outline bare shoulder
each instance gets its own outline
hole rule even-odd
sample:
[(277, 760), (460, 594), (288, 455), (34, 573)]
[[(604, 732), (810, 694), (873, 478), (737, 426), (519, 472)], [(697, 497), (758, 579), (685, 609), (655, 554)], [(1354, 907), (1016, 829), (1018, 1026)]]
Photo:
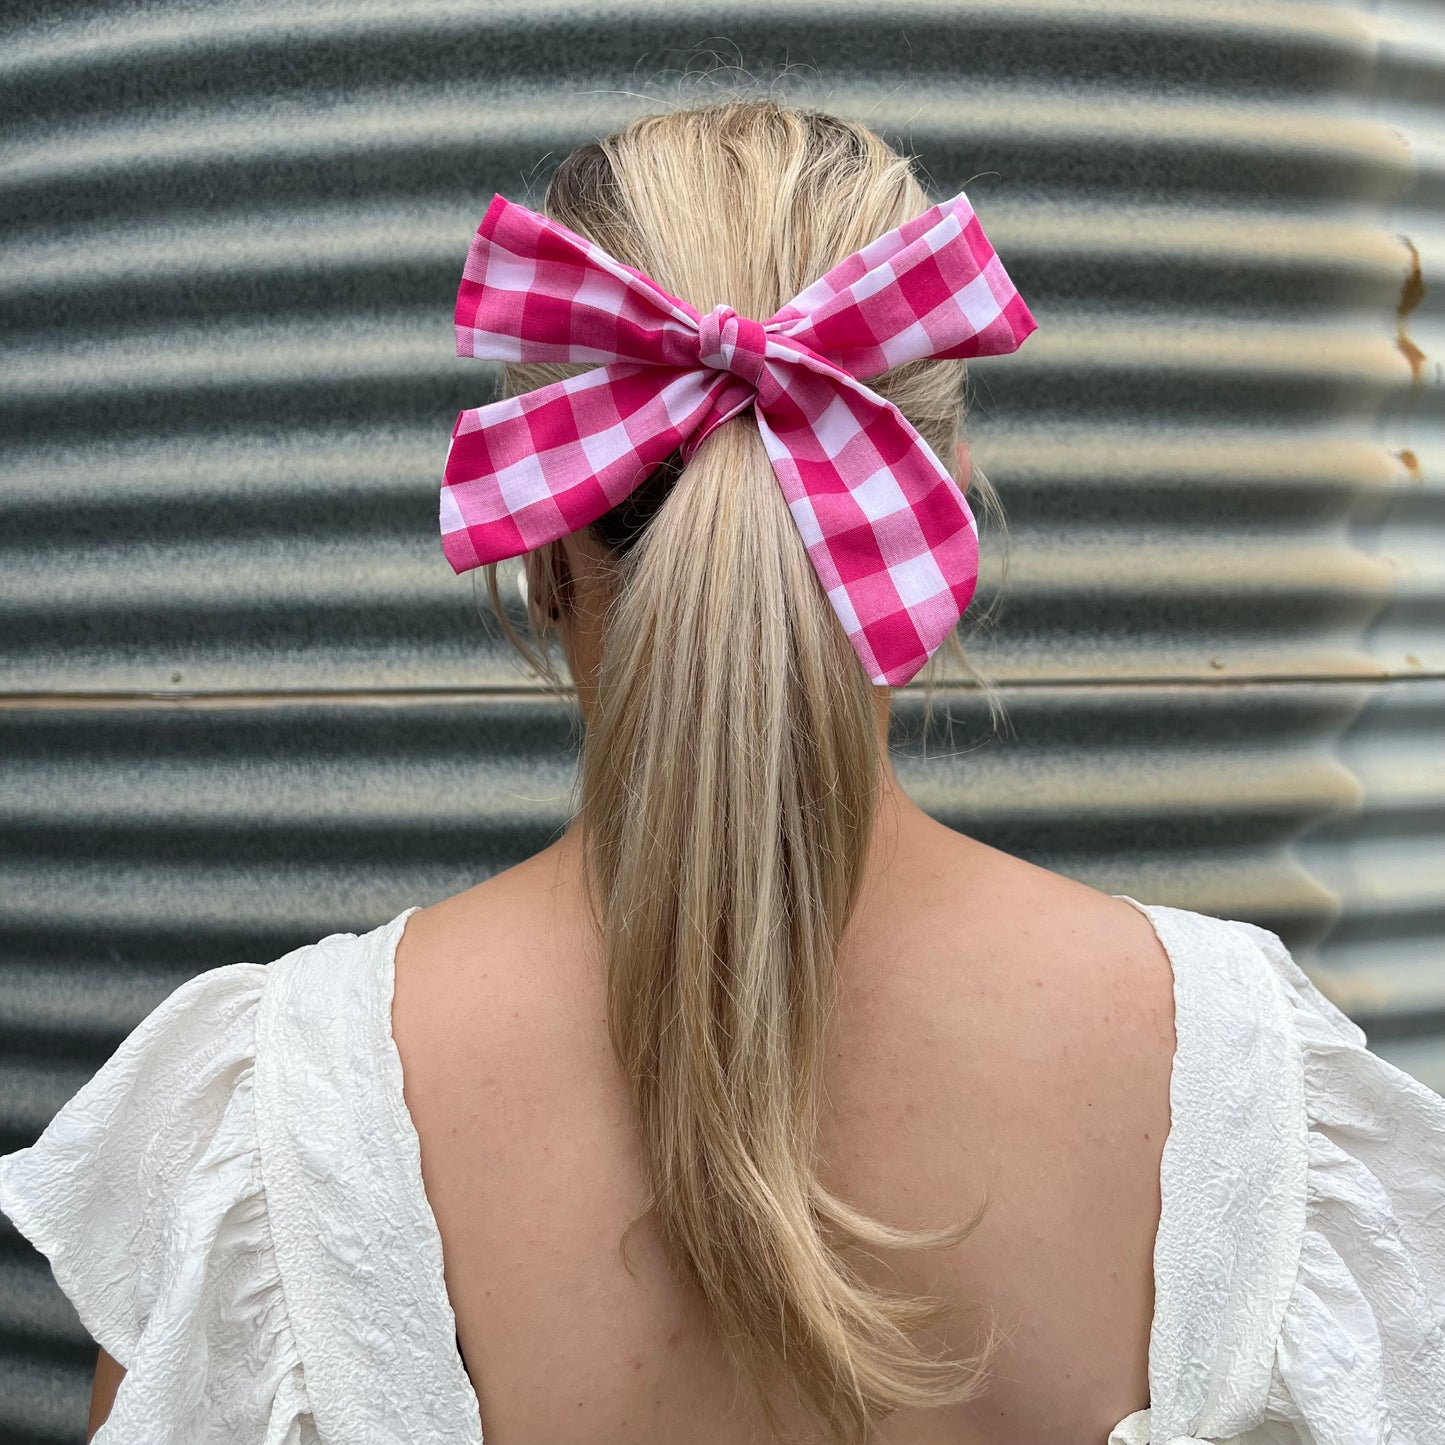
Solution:
[(987, 1059), (990, 1079), (973, 1079), (975, 1089), (995, 1091), (1000, 1116), (1021, 1104), (1034, 1111), (1038, 1141), (1071, 1177), (1079, 1201), (1092, 1200), (1101, 1211), (1123, 1210), (1131, 1201), (1140, 1211), (1132, 1223), (1152, 1225), (1157, 1215), (1160, 1153), (1170, 1124), (1169, 1091), (1175, 1051), (1173, 968), (1150, 920), (1132, 904), (1079, 882), (991, 849), (968, 860), (973, 874), (964, 892), (975, 904), (954, 926), (955, 947), (973, 975), (955, 995), (961, 1008), (987, 1020), (987, 1038), (975, 1038), (976, 1058)]
[(561, 845), (555, 844), (469, 888), (417, 911), (409, 918), (397, 948), (396, 968), (399, 979), (403, 971), (418, 981), (459, 965), (473, 971), (488, 952), (501, 953), (506, 944), (526, 941), (534, 944), (537, 936), (573, 910)]
[(883, 935), (870, 947), (884, 968), (901, 961), (933, 998), (953, 998), (960, 1009), (975, 1016), (986, 1010), (991, 1034), (1047, 1043), (1054, 1069), (1085, 1068), (1099, 1079), (1149, 1061), (1167, 1071), (1174, 1052), (1172, 965), (1148, 917), (1125, 900), (981, 843), (941, 825), (925, 826), (900, 852), (897, 893), (880, 912)]
[[(457, 1110), (473, 1113), (483, 1097), (495, 1107), (488, 1126), (493, 1135), (536, 1127), (536, 1117), (515, 1103), (523, 1095), (536, 1110), (570, 1084), (572, 1064), (595, 1063), (597, 1030), (591, 1026), (601, 1004), (600, 982), (591, 961), (581, 905), (570, 880), (570, 861), (557, 844), (500, 873), (409, 916), (395, 954), (391, 1029), (403, 1064), (406, 1100), (424, 1140), (445, 1141), (456, 1135)], [(566, 1071), (553, 1067), (559, 1058), (569, 1061)]]
[[(875, 1063), (853, 1088), (841, 1075), (837, 1092), (865, 1110), (872, 1098), (908, 1097), (906, 1128), (879, 1118), (867, 1137), (898, 1140), (890, 1161), (906, 1177), (932, 1179), (930, 1213), (948, 1201), (987, 1206), (982, 1222), (951, 1263), (953, 1296), (985, 1304), (1005, 1336), (991, 1391), (979, 1402), (977, 1423), (987, 1439), (1051, 1440), (1067, 1425), (1076, 1439), (1103, 1439), (1112, 1425), (1148, 1403), (1147, 1356), (1153, 1313), (1153, 1249), (1160, 1209), (1159, 1169), (1170, 1120), (1169, 1092), (1174, 1052), (1172, 966), (1148, 918), (1127, 902), (963, 837), (924, 833), (925, 853), (899, 873), (912, 876), (910, 906), (892, 911), (894, 936), (871, 951), (879, 962), (872, 1003), (858, 1016), (857, 1050), (869, 1039), (906, 1074), (895, 1082)], [(892, 1203), (880, 1178), (875, 1198)]]

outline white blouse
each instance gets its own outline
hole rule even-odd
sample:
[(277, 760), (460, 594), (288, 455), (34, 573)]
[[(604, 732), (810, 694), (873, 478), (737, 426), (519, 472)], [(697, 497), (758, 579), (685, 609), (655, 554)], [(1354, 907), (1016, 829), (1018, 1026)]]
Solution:
[[(202, 972), (161, 1001), (31, 1146), (0, 1158), (0, 1208), (44, 1255), (91, 1336), (127, 1370), (96, 1445), (481, 1445), (479, 1403), (459, 1356), (438, 1230), (426, 1196), (391, 1023), (394, 951), (411, 908), (367, 934), (336, 933), (267, 964), (235, 963)], [(1445, 1445), (1445, 1100), (1366, 1049), (1362, 1032), (1315, 989), (1276, 935), (1256, 926), (1126, 899), (1150, 918), (1173, 964), (1177, 1032), (1154, 1259), (1156, 1298), (1148, 1358), (1151, 1407), (1118, 1423), (1110, 1445)]]

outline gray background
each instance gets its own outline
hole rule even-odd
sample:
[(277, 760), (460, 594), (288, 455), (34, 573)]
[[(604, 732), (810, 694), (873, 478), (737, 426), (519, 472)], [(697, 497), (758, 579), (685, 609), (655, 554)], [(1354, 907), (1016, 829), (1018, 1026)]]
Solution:
[[(1445, 447), (1442, 443), (1445, 31), (1439, 7), (1250, 3), (620, 3), (614, 6), (409, 0), (270, 5), (8, 5), (0, 22), (0, 348), (0, 1151), (26, 1145), (162, 995), (202, 968), (268, 959), (337, 929), (361, 930), (456, 891), (546, 845), (567, 816), (575, 760), (573, 724), (478, 617), (472, 577), (453, 576), (437, 543), (437, 489), (454, 414), (491, 397), (490, 369), (454, 358), (450, 311), (469, 238), (494, 190), (536, 204), (554, 162), (578, 141), (622, 124), (716, 54), (793, 97), (863, 119), (920, 156), (935, 196), (965, 189), (1040, 326), (1019, 353), (972, 367), (970, 439), (1013, 524), (1004, 612), (974, 656), (1004, 687), (1012, 728), (991, 739), (986, 708), (966, 685), (944, 689), (927, 738), (916, 691), (899, 695), (898, 770), (921, 804), (956, 827), (1102, 888), (1274, 927), (1384, 1055), (1445, 1088)], [(95, 1354), (41, 1259), (0, 1221), (0, 1441), (79, 1441)], [(983, 604), (998, 591), (998, 538), (985, 530)]]

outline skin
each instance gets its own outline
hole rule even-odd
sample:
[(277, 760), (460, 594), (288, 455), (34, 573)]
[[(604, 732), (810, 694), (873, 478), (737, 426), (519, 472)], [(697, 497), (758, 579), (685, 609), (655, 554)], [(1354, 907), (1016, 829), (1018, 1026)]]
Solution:
[[(883, 793), (861, 901), (839, 954), (839, 998), (830, 1026), (817, 1157), (823, 1183), (878, 1220), (918, 1228), (959, 1223), (987, 1203), (978, 1228), (957, 1247), (850, 1260), (869, 1284), (946, 1301), (953, 1315), (924, 1339), (939, 1354), (970, 1355), (988, 1318), (1002, 1331), (987, 1390), (963, 1406), (895, 1413), (876, 1434), (881, 1445), (1103, 1445), (1113, 1424), (1148, 1404), (1147, 1353), (1153, 1306), (1152, 1256), (1174, 1041), (1171, 967), (1147, 919), (1125, 902), (980, 843), (931, 819), (900, 787), (887, 752), (891, 692), (875, 690)], [(552, 846), (474, 887), (411, 915), (397, 951), (392, 1021), (427, 1194), (443, 1241), (445, 1283), (490, 1445), (678, 1445), (763, 1445), (762, 1414), (736, 1386), (699, 1291), (674, 1273), (649, 1225), (629, 1236), (630, 1272), (616, 1246), (645, 1199), (645, 1160), (605, 1029), (605, 973), (577, 883), (578, 837), (571, 827)], [(573, 611), (562, 619), (562, 643), (585, 713), (594, 695), (605, 598), (587, 542), (566, 538)], [(101, 1352), (91, 1429), (107, 1412), (120, 1369)], [(819, 1439), (783, 1391), (776, 1398), (792, 1443)]]
[(122, 1367), (103, 1349), (99, 1349), (86, 1437), (88, 1443), (100, 1427), (107, 1419), (113, 1406), (116, 1393), (125, 1373)]

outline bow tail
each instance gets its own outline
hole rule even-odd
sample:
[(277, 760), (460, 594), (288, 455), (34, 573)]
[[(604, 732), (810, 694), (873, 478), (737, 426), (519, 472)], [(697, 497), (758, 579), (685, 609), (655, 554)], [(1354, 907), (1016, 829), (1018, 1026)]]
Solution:
[(440, 495), (440, 522), (443, 552), (456, 573), (525, 553), (588, 525), (625, 498), (704, 421), (731, 377), (692, 369), (675, 371), (631, 363), (600, 367), (518, 396), (461, 412), (454, 427)]
[(978, 566), (977, 526), (960, 488), (898, 408), (849, 377), (823, 377), (798, 366), (788, 378), (788, 390), (758, 409), (759, 429), (781, 487), (822, 587), (873, 684), (900, 687), (916, 674), (956, 624), (975, 592)]

